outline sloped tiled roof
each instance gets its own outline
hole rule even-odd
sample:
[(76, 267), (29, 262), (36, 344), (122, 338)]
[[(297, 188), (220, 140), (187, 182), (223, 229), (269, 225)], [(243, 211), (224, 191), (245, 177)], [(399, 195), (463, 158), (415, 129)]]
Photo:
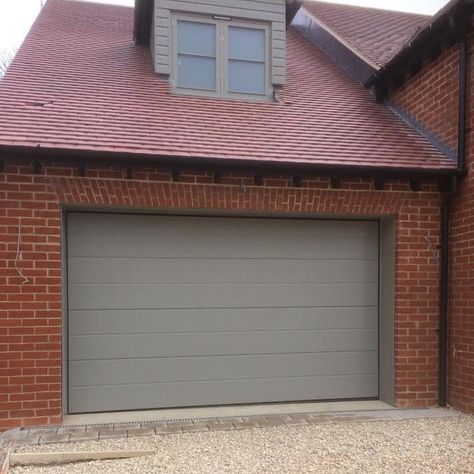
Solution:
[(474, 6), (471, 0), (450, 0), (437, 12), (426, 21), (410, 39), (391, 59), (389, 63), (385, 64), (383, 70), (380, 71), (369, 80), (366, 85), (370, 87), (375, 83), (383, 84), (392, 77), (394, 73), (400, 78), (404, 75), (404, 71), (408, 72), (413, 63), (423, 62), (428, 63), (437, 59), (438, 55), (428, 54), (423, 50), (425, 44), (431, 44), (440, 46), (440, 53), (446, 48), (450, 48), (454, 27), (458, 36), (457, 40), (460, 41), (468, 32), (473, 30), (474, 24), (471, 19), (474, 11)]
[(288, 82), (281, 93), (281, 103), (270, 103), (178, 96), (171, 94), (168, 83), (155, 76), (149, 49), (135, 45), (132, 40), (133, 12), (130, 8), (81, 2), (73, 0), (49, 0), (0, 85), (0, 146), (39, 147), (46, 149), (76, 150), (147, 155), (151, 157), (185, 157), (195, 160), (232, 160), (294, 164), (355, 166), (421, 169), (454, 169), (454, 164), (381, 104), (377, 104), (370, 93), (353, 81), (323, 54), (295, 31), (288, 31)]
[(430, 17), (423, 15), (348, 5), (329, 3), (312, 0), (308, 0), (303, 3), (303, 8), (319, 21), (328, 27), (348, 44), (354, 52), (370, 63), (378, 68), (387, 64), (402, 48), (426, 23)]

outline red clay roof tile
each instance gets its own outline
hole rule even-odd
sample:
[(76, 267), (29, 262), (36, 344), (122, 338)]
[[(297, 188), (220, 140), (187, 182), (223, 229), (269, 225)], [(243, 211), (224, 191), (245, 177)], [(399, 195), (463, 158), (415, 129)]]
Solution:
[(402, 48), (426, 23), (430, 16), (348, 5), (329, 3), (311, 0), (306, 0), (302, 7), (315, 18), (328, 27), (347, 43), (351, 49), (368, 62), (378, 67), (385, 66)]
[(25, 41), (7, 74), (0, 83), (0, 145), (124, 153), (158, 156), (199, 158), (300, 164), (429, 169), (454, 169), (454, 164), (382, 105), (376, 103), (373, 96), (344, 73), (323, 54), (295, 31), (288, 31), (288, 81), (281, 93), (281, 103), (264, 103), (171, 95), (168, 83), (155, 76), (149, 50), (135, 45), (132, 40), (133, 10), (125, 7), (87, 3), (71, 0), (49, 0)]

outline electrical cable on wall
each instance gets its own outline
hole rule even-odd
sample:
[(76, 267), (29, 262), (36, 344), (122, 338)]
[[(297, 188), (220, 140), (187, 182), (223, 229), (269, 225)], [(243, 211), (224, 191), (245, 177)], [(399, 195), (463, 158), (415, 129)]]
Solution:
[(20, 268), (19, 269), (18, 263), (21, 257), (21, 253), (20, 249), (21, 243), (21, 225), (19, 225), (18, 228), (17, 250), (16, 254), (15, 263), (15, 268), (18, 274), (22, 279), (21, 285), (25, 284), (29, 282), (29, 280), (24, 274)]
[(427, 243), (429, 250), (432, 252), (433, 256), (436, 260), (439, 269), (441, 266), (439, 255), (439, 252), (435, 249), (433, 244), (431, 240), (428, 236), (425, 236), (424, 238)]

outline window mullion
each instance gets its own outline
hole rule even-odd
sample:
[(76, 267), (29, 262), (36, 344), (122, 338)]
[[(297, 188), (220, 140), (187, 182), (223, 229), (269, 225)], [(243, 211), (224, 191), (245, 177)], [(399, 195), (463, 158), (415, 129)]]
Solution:
[(176, 17), (172, 17), (171, 24), (171, 35), (173, 48), (172, 52), (171, 71), (171, 85), (173, 90), (175, 89), (178, 81), (178, 50), (177, 43), (178, 45), (177, 36), (177, 21)]
[(226, 33), (225, 35), (226, 27), (226, 23), (221, 19), (218, 24), (219, 26), (219, 69), (218, 67), (219, 73), (219, 95), (224, 97), (225, 93), (225, 77), (226, 63), (225, 59), (226, 53), (225, 55), (226, 49)]

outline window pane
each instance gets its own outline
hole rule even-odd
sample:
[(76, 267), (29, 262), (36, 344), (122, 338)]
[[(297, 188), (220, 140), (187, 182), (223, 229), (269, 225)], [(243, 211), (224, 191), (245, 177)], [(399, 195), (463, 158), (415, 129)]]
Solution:
[(194, 54), (198, 55), (215, 57), (216, 53), (216, 25), (204, 23), (178, 20), (178, 53)]
[(252, 62), (229, 60), (229, 80), (228, 82), (229, 92), (234, 92), (260, 94), (265, 94), (265, 63), (254, 63)]
[(265, 31), (261, 29), (256, 29), (228, 26), (229, 56), (230, 59), (236, 59), (256, 61), (265, 61)]
[(211, 58), (194, 56), (178, 55), (178, 87), (211, 90), (216, 90), (216, 60)]

